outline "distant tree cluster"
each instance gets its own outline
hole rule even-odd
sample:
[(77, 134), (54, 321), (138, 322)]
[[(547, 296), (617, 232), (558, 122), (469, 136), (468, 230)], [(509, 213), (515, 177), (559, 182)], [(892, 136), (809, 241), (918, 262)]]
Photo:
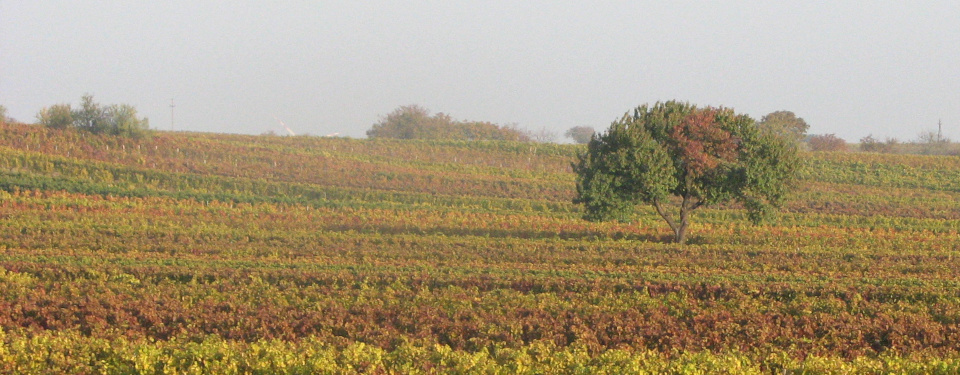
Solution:
[(429, 109), (416, 105), (407, 105), (398, 108), (375, 123), (366, 133), (369, 138), (424, 139), (486, 140), (525, 141), (531, 141), (530, 135), (513, 125), (502, 126), (490, 122), (472, 121), (458, 121), (443, 113), (438, 113), (431, 115)]
[(813, 135), (808, 138), (807, 142), (808, 146), (811, 151), (846, 151), (848, 148), (845, 140), (836, 136), (835, 134), (821, 134), (819, 135)]
[(960, 155), (960, 149), (950, 138), (943, 136), (942, 132), (938, 129), (937, 131), (924, 131), (918, 134), (917, 140), (902, 142), (896, 138), (886, 138), (882, 140), (875, 138), (872, 134), (860, 139), (859, 150), (866, 152), (889, 153), (924, 154), (931, 155)]
[(900, 142), (894, 138), (887, 138), (886, 140), (882, 141), (874, 137), (872, 134), (860, 139), (860, 150), (867, 152), (892, 153), (897, 151)]
[[(862, 152), (916, 154), (939, 155), (960, 155), (960, 150), (955, 143), (938, 131), (926, 131), (920, 133), (916, 140), (904, 142), (894, 137), (878, 138), (871, 134), (860, 139), (855, 149)], [(852, 148), (842, 139), (833, 134), (822, 134), (820, 135), (810, 135), (806, 137), (807, 148), (811, 151), (848, 151)]]
[[(938, 124), (938, 131), (925, 131), (920, 133), (918, 137), (917, 143), (919, 146), (918, 152), (922, 154), (947, 154), (951, 153), (950, 147), (952, 142), (948, 137), (943, 136), (942, 131), (942, 125)], [(956, 153), (955, 149), (953, 152)]]
[(42, 108), (37, 115), (38, 123), (44, 126), (61, 129), (71, 127), (99, 134), (106, 134), (138, 138), (149, 136), (150, 132), (148, 118), (139, 118), (135, 107), (125, 104), (117, 104), (104, 106), (94, 101), (93, 96), (88, 94), (82, 97), (80, 108), (74, 110), (70, 104), (58, 104)]
[(938, 131), (924, 131), (919, 134), (917, 142), (921, 144), (934, 145), (948, 144), (952, 142), (949, 138), (945, 137)]
[[(789, 111), (781, 110), (766, 114), (758, 123), (761, 130), (792, 142), (811, 151), (848, 151), (852, 148), (845, 141), (834, 134), (826, 134), (808, 135), (809, 126), (806, 121)], [(903, 142), (895, 138), (878, 139), (871, 135), (861, 138), (857, 150), (865, 152), (922, 154), (941, 155), (960, 155), (960, 147), (942, 134), (942, 125), (938, 124), (938, 129), (920, 132), (916, 140)]]

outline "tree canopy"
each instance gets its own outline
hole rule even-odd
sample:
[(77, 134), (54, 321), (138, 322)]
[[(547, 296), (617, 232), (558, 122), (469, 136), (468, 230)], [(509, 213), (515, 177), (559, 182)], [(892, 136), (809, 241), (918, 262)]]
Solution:
[(488, 122), (474, 121), (457, 121), (443, 113), (437, 113), (431, 116), (429, 109), (416, 105), (408, 105), (399, 107), (376, 123), (366, 133), (369, 138), (426, 139), (494, 140), (526, 141), (530, 139), (528, 135), (512, 126), (502, 126)]
[(761, 131), (753, 119), (727, 108), (699, 108), (689, 103), (671, 101), (649, 105), (642, 105), (613, 123), (607, 131), (593, 138), (573, 166), (577, 176), (577, 196), (573, 202), (585, 205), (585, 218), (589, 220), (625, 219), (637, 204), (651, 204), (673, 230), (675, 242), (686, 242), (691, 213), (701, 207), (733, 200), (740, 202), (747, 211), (750, 220), (758, 224), (781, 203), (788, 191), (789, 182), (795, 175), (798, 162), (796, 147), (790, 142), (770, 132)]
[(760, 128), (766, 131), (769, 131), (781, 137), (798, 142), (802, 141), (809, 129), (809, 125), (802, 118), (798, 117), (791, 111), (782, 110), (770, 113), (762, 117), (759, 123)]
[(808, 142), (809, 149), (812, 151), (843, 151), (847, 150), (847, 146), (846, 141), (832, 133), (830, 134), (810, 135)]
[(43, 107), (37, 115), (37, 119), (40, 124), (52, 128), (62, 129), (69, 127), (74, 123), (72, 110), (70, 104), (57, 104), (49, 107)]
[(565, 132), (565, 136), (572, 139), (575, 143), (580, 144), (585, 144), (589, 142), (596, 131), (591, 127), (587, 126), (576, 126), (569, 129)]

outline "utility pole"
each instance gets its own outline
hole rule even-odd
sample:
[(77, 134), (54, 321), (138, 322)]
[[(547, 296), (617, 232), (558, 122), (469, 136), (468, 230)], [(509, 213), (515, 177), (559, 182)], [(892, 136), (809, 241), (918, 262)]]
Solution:
[(171, 99), (171, 105), (170, 103), (171, 113), (171, 131), (174, 131), (174, 109), (175, 105), (174, 103), (174, 99)]
[(938, 129), (937, 142), (940, 143), (943, 141), (942, 132), (942, 119), (938, 119)]

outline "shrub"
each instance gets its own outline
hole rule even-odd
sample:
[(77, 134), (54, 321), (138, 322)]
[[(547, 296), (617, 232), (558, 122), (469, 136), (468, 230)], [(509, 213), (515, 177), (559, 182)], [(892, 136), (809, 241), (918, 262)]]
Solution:
[(948, 154), (950, 150), (951, 140), (948, 138), (943, 136), (941, 131), (924, 131), (919, 134), (916, 142), (918, 146), (917, 152), (921, 154), (928, 154), (937, 155)]
[(48, 107), (43, 107), (37, 115), (38, 123), (46, 127), (62, 129), (71, 126), (74, 122), (70, 105), (68, 104), (58, 104)]
[(813, 151), (847, 151), (847, 146), (846, 141), (838, 137), (834, 134), (825, 134), (821, 135), (812, 135), (808, 141), (809, 148)]
[(498, 140), (519, 141), (529, 141), (529, 136), (512, 126), (501, 126), (490, 122), (472, 121), (457, 121), (443, 113), (438, 113), (431, 116), (429, 110), (417, 105), (400, 106), (371, 127), (366, 133), (369, 138), (424, 139)]
[(41, 109), (37, 116), (38, 121), (41, 125), (53, 128), (66, 128), (72, 126), (78, 129), (100, 134), (108, 134), (136, 138), (147, 137), (150, 133), (148, 118), (138, 118), (136, 108), (126, 104), (102, 106), (94, 101), (92, 95), (87, 94), (82, 97), (80, 109), (71, 109), (70, 104), (59, 104)]
[(863, 151), (868, 152), (891, 153), (896, 151), (899, 145), (899, 141), (895, 138), (887, 138), (884, 142), (874, 138), (872, 134), (865, 137), (860, 140), (860, 150)]

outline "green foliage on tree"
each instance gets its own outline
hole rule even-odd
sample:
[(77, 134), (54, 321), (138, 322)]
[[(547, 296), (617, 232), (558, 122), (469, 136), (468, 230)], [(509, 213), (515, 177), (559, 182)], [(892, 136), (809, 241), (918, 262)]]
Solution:
[(125, 136), (139, 138), (149, 134), (149, 123), (147, 118), (139, 119), (136, 108), (130, 105), (123, 104), (109, 106), (105, 111), (105, 114), (107, 126), (105, 132), (112, 135)]
[(688, 103), (669, 101), (651, 106), (643, 105), (614, 122), (607, 131), (593, 138), (573, 166), (577, 179), (577, 196), (573, 202), (585, 205), (585, 218), (589, 220), (625, 219), (635, 205), (651, 204), (673, 230), (675, 242), (686, 243), (691, 214), (698, 208), (733, 200), (741, 203), (754, 223), (759, 223), (781, 204), (789, 189), (789, 182), (796, 177), (798, 163), (797, 148), (790, 141), (760, 129), (753, 119), (726, 108), (699, 108)]
[(43, 108), (37, 115), (38, 122), (42, 125), (53, 128), (61, 128), (74, 127), (81, 130), (99, 134), (106, 134), (136, 138), (148, 137), (150, 133), (148, 118), (139, 118), (135, 107), (125, 104), (119, 104), (103, 106), (95, 102), (92, 95), (87, 94), (82, 97), (80, 108), (72, 110), (70, 104), (59, 104)]
[(93, 133), (103, 133), (108, 127), (108, 121), (106, 111), (100, 104), (95, 102), (92, 95), (87, 94), (82, 97), (80, 108), (73, 112), (74, 122), (74, 126), (82, 130), (89, 131)]
[(488, 122), (474, 121), (458, 121), (443, 113), (438, 113), (431, 116), (429, 109), (416, 105), (409, 105), (399, 107), (376, 123), (366, 133), (369, 138), (424, 139), (492, 140), (529, 141), (529, 136), (514, 126), (502, 126)]
[(759, 123), (759, 127), (765, 131), (769, 131), (778, 136), (797, 142), (799, 142), (803, 140), (810, 126), (801, 118), (796, 116), (793, 112), (782, 110), (770, 113), (762, 117)]
[(576, 126), (569, 129), (565, 132), (565, 136), (572, 139), (575, 143), (580, 144), (585, 144), (589, 142), (596, 131), (591, 127), (587, 126)]
[(71, 108), (69, 104), (58, 104), (42, 108), (37, 115), (37, 120), (39, 124), (47, 127), (61, 129), (66, 128), (72, 125), (74, 121)]

